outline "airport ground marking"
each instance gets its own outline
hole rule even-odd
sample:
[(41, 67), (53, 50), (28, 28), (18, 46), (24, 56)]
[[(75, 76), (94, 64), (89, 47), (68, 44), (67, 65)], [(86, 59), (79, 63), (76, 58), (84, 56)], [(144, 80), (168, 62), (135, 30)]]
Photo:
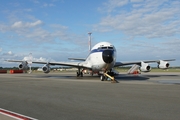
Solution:
[(0, 108), (0, 114), (13, 118), (17, 120), (37, 120), (37, 119), (30, 117), (20, 114), (7, 110)]

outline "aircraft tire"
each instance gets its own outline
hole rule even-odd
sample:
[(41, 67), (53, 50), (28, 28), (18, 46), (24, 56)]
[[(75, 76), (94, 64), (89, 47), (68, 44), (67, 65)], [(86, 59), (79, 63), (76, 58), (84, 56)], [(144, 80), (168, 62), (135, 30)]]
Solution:
[(83, 73), (81, 72), (80, 71), (80, 76), (83, 77)]
[(105, 80), (105, 76), (103, 75), (100, 76), (101, 81), (104, 81)]
[(77, 73), (77, 77), (81, 76), (80, 75), (78, 71)]

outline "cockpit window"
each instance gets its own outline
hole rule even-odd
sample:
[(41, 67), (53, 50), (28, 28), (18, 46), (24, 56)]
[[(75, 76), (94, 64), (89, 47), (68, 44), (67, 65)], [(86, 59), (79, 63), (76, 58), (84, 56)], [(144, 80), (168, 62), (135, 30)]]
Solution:
[(108, 47), (108, 49), (113, 49), (113, 47)]
[(101, 47), (101, 49), (107, 49), (107, 47)]
[(100, 47), (97, 49), (113, 49), (113, 47)]

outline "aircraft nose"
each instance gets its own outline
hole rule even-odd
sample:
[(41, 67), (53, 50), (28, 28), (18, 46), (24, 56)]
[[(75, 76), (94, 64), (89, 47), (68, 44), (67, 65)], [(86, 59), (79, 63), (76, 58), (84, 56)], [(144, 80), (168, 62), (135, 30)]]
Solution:
[(112, 50), (104, 50), (102, 54), (103, 59), (105, 63), (111, 63), (113, 61), (113, 57), (114, 53)]

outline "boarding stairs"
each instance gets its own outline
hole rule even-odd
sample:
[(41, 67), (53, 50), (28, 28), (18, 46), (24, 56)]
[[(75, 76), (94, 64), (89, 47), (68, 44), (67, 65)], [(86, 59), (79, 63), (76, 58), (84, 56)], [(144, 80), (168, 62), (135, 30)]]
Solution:
[(128, 74), (134, 74), (135, 72), (138, 73), (137, 70), (138, 72), (139, 66), (136, 64), (135, 64), (128, 70)]

